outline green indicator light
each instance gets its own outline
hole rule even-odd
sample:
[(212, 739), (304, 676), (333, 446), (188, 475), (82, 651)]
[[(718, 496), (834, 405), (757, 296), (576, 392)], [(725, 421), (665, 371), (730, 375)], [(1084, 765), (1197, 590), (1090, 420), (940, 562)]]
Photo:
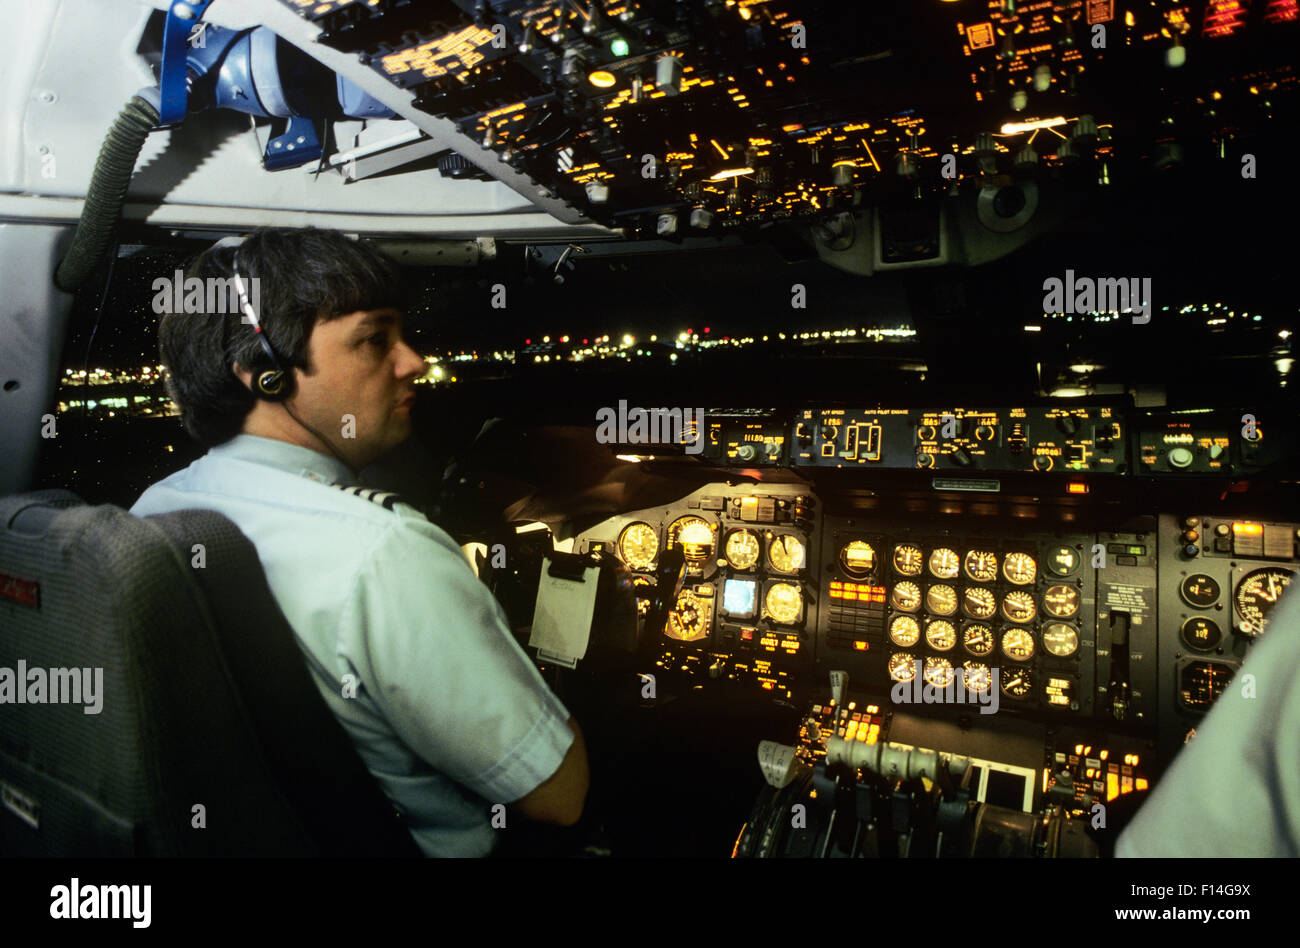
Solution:
[(615, 56), (622, 57), (627, 55), (629, 51), (629, 46), (626, 40), (622, 38), (618, 38), (613, 41), (610, 47), (611, 51)]

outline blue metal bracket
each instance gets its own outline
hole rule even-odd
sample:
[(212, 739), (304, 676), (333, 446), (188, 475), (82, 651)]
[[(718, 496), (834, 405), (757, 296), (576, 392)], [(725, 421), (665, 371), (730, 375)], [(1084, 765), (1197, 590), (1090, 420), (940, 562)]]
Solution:
[(295, 117), (288, 118), (288, 127), (284, 133), (268, 142), (264, 158), (264, 167), (270, 171), (299, 166), (320, 158), (323, 149), (316, 131), (314, 120), (304, 117)]
[(188, 103), (187, 60), (192, 35), (197, 34), (193, 40), (196, 44), (203, 42), (206, 25), (200, 19), (213, 0), (175, 0), (167, 11), (164, 34), (162, 67), (160, 79), (160, 125), (170, 125), (183, 121), (186, 116)]

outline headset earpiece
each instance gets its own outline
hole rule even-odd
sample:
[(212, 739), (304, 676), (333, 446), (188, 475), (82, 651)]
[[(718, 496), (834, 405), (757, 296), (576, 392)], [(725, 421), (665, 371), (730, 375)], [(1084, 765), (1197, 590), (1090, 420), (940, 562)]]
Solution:
[(232, 261), (232, 269), (242, 311), (254, 330), (256, 336), (264, 352), (275, 369), (257, 372), (250, 389), (257, 397), (274, 402), (284, 401), (293, 394), (293, 378), (280, 362), (264, 332), (259, 319), (248, 297), (238, 263), (239, 250), (237, 246)]

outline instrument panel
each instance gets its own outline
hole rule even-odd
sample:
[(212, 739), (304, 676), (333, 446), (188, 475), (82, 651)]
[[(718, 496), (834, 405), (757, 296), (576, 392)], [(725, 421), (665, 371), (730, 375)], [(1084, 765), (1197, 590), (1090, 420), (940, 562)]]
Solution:
[[(855, 704), (876, 708), (879, 714), (854, 729), (854, 739), (885, 739), (895, 718), (921, 722), (922, 735), (964, 720), (978, 732), (1029, 727), (1038, 737), (1032, 745), (1047, 755), (1039, 793), (1069, 796), (1079, 806), (1144, 787), (1185, 742), (1244, 661), (1252, 642), (1268, 631), (1269, 614), (1300, 568), (1300, 524), (1162, 513), (1106, 524), (1103, 512), (1071, 523), (942, 516), (887, 504), (878, 512), (844, 512), (834, 496), (803, 484), (738, 484), (707, 484), (665, 507), (626, 512), (578, 535), (576, 551), (611, 549), (639, 585), (650, 585), (659, 551), (681, 545), (685, 560), (680, 587), (660, 634), (659, 668), (695, 679), (749, 682), (783, 700), (825, 705), (825, 683), (832, 673), (847, 675)], [(840, 706), (832, 714), (841, 737), (855, 719)], [(1111, 760), (1091, 748), (1124, 748)]]

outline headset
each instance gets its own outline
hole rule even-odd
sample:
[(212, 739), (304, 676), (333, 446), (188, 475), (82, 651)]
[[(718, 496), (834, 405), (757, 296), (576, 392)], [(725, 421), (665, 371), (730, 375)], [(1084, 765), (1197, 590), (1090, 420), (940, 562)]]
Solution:
[(241, 310), (253, 328), (257, 338), (274, 369), (253, 373), (250, 391), (257, 397), (269, 402), (281, 403), (291, 418), (325, 445), (333, 455), (351, 471), (353, 466), (341, 456), (330, 440), (297, 416), (290, 408), (286, 401), (294, 394), (296, 387), (292, 373), (286, 369), (277, 356), (249, 299), (239, 267), (239, 252), (241, 248), (237, 244), (232, 259), (232, 270)]

